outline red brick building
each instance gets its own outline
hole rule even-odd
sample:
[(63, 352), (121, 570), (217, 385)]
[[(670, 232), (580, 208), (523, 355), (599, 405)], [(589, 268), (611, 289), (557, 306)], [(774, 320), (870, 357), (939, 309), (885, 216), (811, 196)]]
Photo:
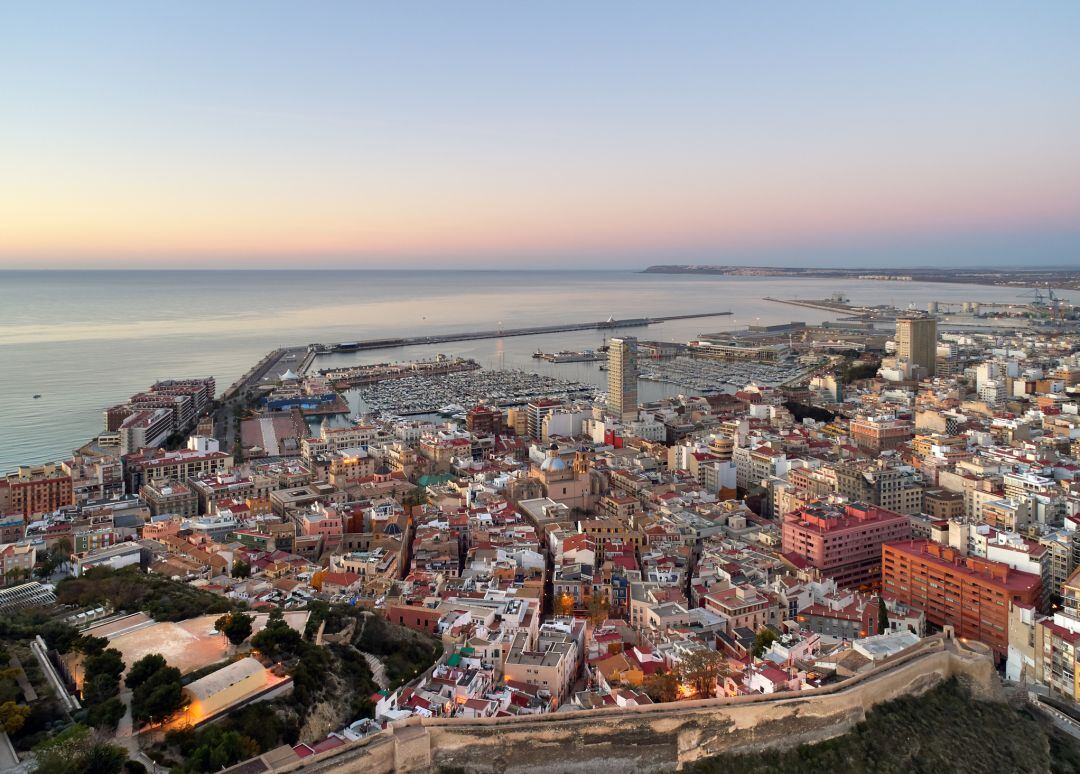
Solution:
[(880, 580), (881, 548), (885, 542), (911, 539), (911, 524), (907, 516), (878, 507), (858, 503), (839, 505), (819, 501), (785, 515), (782, 530), (782, 549), (785, 554), (794, 554), (843, 587), (875, 587)]
[(21, 467), (15, 472), (0, 479), (0, 514), (19, 513), (25, 518), (36, 515), (52, 512), (63, 506), (72, 505), (74, 501), (72, 478), (53, 464), (34, 467)]
[(1037, 607), (1041, 593), (1040, 575), (1013, 570), (1005, 564), (975, 557), (961, 555), (953, 548), (925, 540), (886, 544), (882, 550), (882, 578), (884, 594), (914, 608), (923, 610), (929, 623), (954, 626), (957, 636), (980, 640), (990, 646), (999, 658), (1004, 658), (1008, 649), (1008, 621), (1010, 604)]

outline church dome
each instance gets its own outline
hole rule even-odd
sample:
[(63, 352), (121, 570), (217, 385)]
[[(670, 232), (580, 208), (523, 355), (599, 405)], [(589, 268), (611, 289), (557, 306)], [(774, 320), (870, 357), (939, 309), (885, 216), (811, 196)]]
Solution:
[(541, 463), (540, 468), (541, 471), (552, 472), (561, 472), (567, 469), (566, 463), (559, 456), (549, 456)]

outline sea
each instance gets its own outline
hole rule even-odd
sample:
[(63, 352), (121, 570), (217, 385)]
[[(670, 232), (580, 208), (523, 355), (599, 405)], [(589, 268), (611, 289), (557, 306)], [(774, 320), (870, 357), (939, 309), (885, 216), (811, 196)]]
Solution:
[[(854, 302), (925, 308), (928, 301), (1024, 302), (1023, 289), (938, 283), (645, 274), (632, 271), (257, 271), (0, 271), (0, 472), (66, 457), (102, 430), (104, 409), (164, 378), (214, 376), (221, 392), (267, 352), (280, 346), (629, 318), (731, 311), (732, 315), (674, 321), (620, 332), (644, 339), (684, 342), (700, 335), (761, 324), (803, 321), (812, 324), (834, 318), (830, 313), (768, 301), (764, 297), (818, 299), (841, 291)], [(551, 364), (531, 358), (533, 351), (596, 348), (617, 331), (594, 330), (550, 335), (513, 337), (340, 354), (319, 358), (318, 367), (422, 359), (441, 353), (474, 358), (485, 367), (530, 370), (603, 386), (606, 376), (595, 363)], [(675, 386), (642, 381), (639, 395), (647, 401), (685, 390)]]

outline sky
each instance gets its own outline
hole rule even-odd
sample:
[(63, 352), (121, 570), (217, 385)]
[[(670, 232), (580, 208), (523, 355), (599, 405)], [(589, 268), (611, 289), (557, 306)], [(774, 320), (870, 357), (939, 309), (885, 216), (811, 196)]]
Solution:
[(1058, 2), (674, 2), (441, 2), (135, 2), (0, 2), (0, 268), (141, 267), (600, 268), (683, 262), (837, 266), (1080, 265), (1080, 2)]

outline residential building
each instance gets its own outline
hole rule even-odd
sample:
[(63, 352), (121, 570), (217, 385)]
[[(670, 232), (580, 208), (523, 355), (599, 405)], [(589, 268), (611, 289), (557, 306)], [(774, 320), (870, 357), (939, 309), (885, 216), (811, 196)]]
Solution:
[(990, 646), (997, 657), (1004, 658), (1008, 648), (1009, 611), (1011, 603), (1036, 607), (1040, 601), (1042, 579), (1039, 575), (1013, 570), (1005, 564), (971, 556), (965, 557), (956, 549), (927, 541), (906, 541), (886, 544), (883, 548), (882, 569), (883, 593), (909, 606), (925, 611), (927, 622), (940, 626), (952, 626), (958, 636), (981, 640)]
[(797, 556), (819, 571), (822, 576), (833, 579), (841, 587), (875, 587), (879, 581), (882, 545), (891, 541), (909, 540), (911, 536), (911, 522), (906, 516), (880, 507), (861, 504), (836, 505), (825, 501), (819, 501), (785, 515), (782, 530), (782, 546), (784, 554)]
[(0, 514), (20, 513), (24, 518), (53, 512), (62, 507), (74, 504), (72, 478), (57, 465), (48, 464), (37, 466), (24, 466), (0, 479)]

